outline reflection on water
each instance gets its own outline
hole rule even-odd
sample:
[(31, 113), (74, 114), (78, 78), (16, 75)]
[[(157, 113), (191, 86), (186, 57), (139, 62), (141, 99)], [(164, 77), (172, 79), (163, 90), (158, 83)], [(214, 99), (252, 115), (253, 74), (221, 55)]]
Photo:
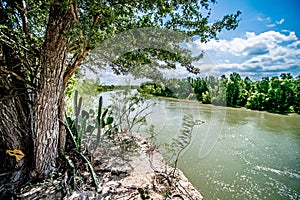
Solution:
[[(180, 159), (179, 166), (193, 184), (204, 195), (205, 199), (296, 199), (300, 199), (300, 115), (281, 115), (264, 112), (253, 111), (245, 109), (227, 108), (201, 104), (195, 101), (186, 101), (162, 98), (155, 99), (157, 104), (148, 120), (148, 124), (155, 124), (155, 130), (160, 133), (158, 136), (159, 141), (163, 144), (170, 141), (170, 138), (175, 137), (179, 132), (182, 121), (182, 117), (186, 114), (193, 114), (194, 118), (206, 121), (203, 125), (195, 127), (194, 132), (193, 142), (185, 152)], [(104, 93), (103, 96), (105, 106), (109, 105), (109, 93)], [(210, 154), (200, 154), (201, 150), (206, 145), (205, 150)], [(96, 107), (98, 99), (94, 98)]]
[[(159, 138), (162, 143), (167, 142), (171, 137), (175, 136), (179, 133), (182, 116), (187, 113), (192, 113), (196, 119), (200, 119), (206, 122), (195, 129), (195, 136), (192, 144), (181, 158), (179, 165), (190, 180), (202, 193), (206, 199), (300, 199), (300, 115), (282, 115), (241, 109), (218, 107), (207, 105), (202, 105), (197, 102), (185, 101), (170, 101), (166, 99), (157, 99), (157, 105), (149, 119), (150, 123), (154, 124), (160, 132)], [(204, 146), (207, 141), (207, 134), (213, 138), (217, 137), (215, 145), (213, 140), (208, 146), (215, 146), (207, 156), (199, 156), (199, 150)], [(222, 122), (225, 116), (225, 123)]]

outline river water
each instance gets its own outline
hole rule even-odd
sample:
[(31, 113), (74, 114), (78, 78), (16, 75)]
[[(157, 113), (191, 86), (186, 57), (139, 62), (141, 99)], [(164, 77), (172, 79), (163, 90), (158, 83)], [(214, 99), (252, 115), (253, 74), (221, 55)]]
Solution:
[[(161, 145), (161, 151), (164, 152), (163, 145), (170, 142), (172, 137), (177, 137), (180, 133), (183, 115), (192, 114), (194, 119), (198, 119), (204, 121), (203, 125), (196, 126), (193, 131), (192, 142), (187, 149), (181, 156), (179, 162), (179, 167), (184, 173), (195, 187), (201, 192), (205, 199), (211, 200), (218, 199), (232, 200), (237, 199), (269, 199), (273, 200), (288, 199), (300, 199), (300, 115), (295, 114), (285, 115), (274, 114), (266, 112), (254, 111), (242, 108), (234, 108), (205, 105), (195, 101), (180, 100), (164, 98), (153, 98), (156, 104), (147, 120), (149, 125), (154, 124), (158, 139)], [(109, 105), (109, 96), (110, 92), (103, 94), (105, 104)]]
[(204, 121), (204, 124), (194, 128), (192, 143), (180, 158), (179, 167), (193, 184), (203, 195), (205, 199), (300, 199), (300, 115), (282, 115), (249, 110), (241, 108), (230, 108), (208, 105), (204, 105), (199, 102), (161, 98), (154, 99), (157, 103), (147, 123), (153, 124), (159, 133), (158, 138), (161, 144), (170, 142), (170, 138), (175, 137), (179, 134), (182, 121), (182, 117), (186, 114), (192, 114), (194, 118)]

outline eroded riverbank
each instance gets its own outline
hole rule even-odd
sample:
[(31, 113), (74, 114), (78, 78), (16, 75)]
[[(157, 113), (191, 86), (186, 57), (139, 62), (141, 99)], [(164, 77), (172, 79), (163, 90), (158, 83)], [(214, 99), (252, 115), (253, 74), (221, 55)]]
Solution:
[[(201, 200), (203, 199), (202, 195), (198, 192), (178, 168), (176, 172), (176, 176), (172, 181), (166, 172), (174, 169), (167, 166), (161, 154), (157, 149), (153, 148), (152, 144), (147, 140), (137, 136), (136, 141), (138, 145), (137, 151), (130, 153), (118, 147), (108, 146), (104, 145), (97, 149), (93, 156), (93, 160), (95, 171), (100, 181), (99, 186), (100, 190), (97, 194), (93, 189), (92, 185), (83, 185), (80, 189), (73, 192), (66, 196), (62, 196), (61, 192), (56, 190), (56, 180), (47, 181), (47, 180), (38, 186), (33, 188), (28, 187), (23, 190), (23, 194), (18, 196), (19, 198), (30, 199), (63, 199), (67, 200), (96, 199), (105, 199), (109, 200), (114, 199), (137, 199), (146, 199), (148, 198), (161, 200), (172, 199)], [(87, 178), (89, 177), (88, 172), (87, 172)]]

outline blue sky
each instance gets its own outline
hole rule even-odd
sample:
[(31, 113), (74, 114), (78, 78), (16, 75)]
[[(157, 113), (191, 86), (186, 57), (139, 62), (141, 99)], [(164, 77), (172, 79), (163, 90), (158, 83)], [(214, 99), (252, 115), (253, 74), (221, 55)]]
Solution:
[(202, 44), (199, 40), (189, 44), (189, 48), (195, 53), (203, 49), (206, 53), (206, 59), (198, 62), (194, 64), (202, 69), (202, 75), (220, 75), (224, 74), (228, 75), (233, 72), (239, 72), (243, 77), (248, 76), (254, 79), (259, 79), (264, 76), (277, 76), (284, 72), (289, 73), (297, 77), (300, 73), (300, 0), (285, 0), (287, 1), (273, 0), (219, 0), (217, 4), (212, 7), (213, 17), (217, 19), (229, 13), (233, 13), (238, 10), (242, 11), (240, 24), (236, 30), (224, 31), (218, 35), (218, 40), (212, 40), (206, 44)]
[[(236, 30), (224, 30), (218, 35), (218, 39), (214, 39), (205, 44), (197, 40), (187, 45), (192, 52), (197, 54), (203, 50), (206, 52), (204, 59), (194, 63), (195, 66), (200, 68), (201, 72), (200, 76), (220, 76), (224, 74), (228, 76), (234, 72), (240, 73), (242, 77), (248, 76), (255, 81), (266, 76), (278, 76), (282, 73), (290, 73), (295, 77), (300, 74), (300, 0), (219, 0), (217, 4), (212, 5), (212, 19), (221, 19), (224, 15), (236, 13), (239, 9), (242, 12), (239, 25)], [(102, 74), (100, 78), (104, 84), (122, 84), (129, 82), (138, 84), (146, 79), (134, 82), (132, 76), (117, 76), (110, 69)], [(168, 70), (164, 71), (165, 77), (175, 77), (179, 78), (191, 76), (184, 68), (178, 67), (177, 70)]]
[(238, 10), (242, 11), (241, 20), (239, 26), (236, 31), (231, 31), (227, 32), (225, 31), (220, 34), (220, 37), (226, 38), (230, 38), (234, 36), (242, 36), (246, 32), (252, 31), (258, 33), (264, 32), (272, 30), (277, 31), (287, 30), (294, 31), (299, 35), (300, 33), (300, 19), (299, 21), (300, 1), (298, 0), (288, 0), (284, 1), (280, 0), (239, 0), (241, 1), (233, 0), (219, 0), (217, 4), (213, 6), (213, 17), (219, 18), (228, 13), (233, 13)]

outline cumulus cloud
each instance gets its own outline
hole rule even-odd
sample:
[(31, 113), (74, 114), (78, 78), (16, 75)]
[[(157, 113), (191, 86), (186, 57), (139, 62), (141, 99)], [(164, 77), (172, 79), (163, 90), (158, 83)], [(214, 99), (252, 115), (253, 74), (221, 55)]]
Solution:
[(269, 53), (269, 50), (267, 45), (265, 44), (260, 43), (260, 44), (255, 45), (247, 47), (244, 50), (244, 54), (247, 55), (261, 55)]
[(300, 71), (300, 42), (294, 32), (284, 32), (286, 33), (270, 31), (258, 34), (251, 32), (246, 33), (244, 37), (240, 38), (235, 38), (231, 40), (212, 40), (206, 44), (203, 44), (199, 41), (195, 41), (194, 49), (191, 51), (204, 50), (209, 55), (214, 62), (215, 65), (211, 69), (206, 66), (202, 67), (202, 63), (194, 63), (198, 66), (207, 74), (213, 75), (228, 74), (234, 72), (240, 72), (246, 75), (255, 76), (263, 76), (263, 74), (272, 75), (279, 75), (275, 73), (286, 72), (290, 72), (295, 75), (298, 75)]
[[(300, 41), (294, 32), (281, 31), (283, 32), (268, 31), (258, 34), (252, 32), (248, 32), (242, 37), (237, 37), (230, 40), (212, 40), (205, 44), (204, 44), (197, 40), (191, 43), (186, 44), (186, 47), (190, 49), (194, 55), (198, 55), (203, 50), (205, 51), (204, 58), (194, 63), (195, 66), (200, 68), (202, 76), (208, 76), (212, 75), (219, 76), (223, 74), (228, 75), (233, 72), (238, 72), (243, 76), (248, 76), (259, 79), (263, 76), (273, 76), (285, 72), (289, 72), (294, 76), (299, 75), (300, 69)], [(137, 84), (146, 80), (133, 80), (132, 76), (116, 76), (111, 69), (107, 69), (105, 72), (101, 72), (100, 81), (106, 84), (124, 84), (130, 80), (131, 80), (131, 84)], [(193, 76), (183, 67), (177, 65), (177, 70), (162, 70), (164, 76), (169, 78), (172, 77), (183, 78), (181, 77)]]

